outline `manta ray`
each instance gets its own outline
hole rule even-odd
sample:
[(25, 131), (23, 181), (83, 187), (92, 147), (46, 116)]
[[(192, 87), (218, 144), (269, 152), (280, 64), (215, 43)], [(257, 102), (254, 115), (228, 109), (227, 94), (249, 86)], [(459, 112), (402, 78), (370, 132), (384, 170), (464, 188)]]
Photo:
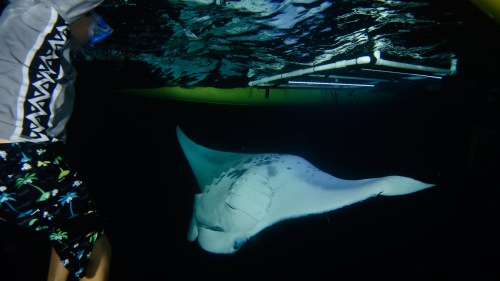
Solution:
[(265, 228), (284, 220), (332, 211), (378, 195), (392, 196), (409, 194), (434, 186), (407, 177), (397, 176), (357, 180), (343, 180), (319, 170), (306, 160), (298, 156), (282, 154), (248, 154), (217, 151), (199, 145), (191, 141), (177, 126), (177, 136), (183, 151), (193, 171), (202, 193), (195, 195), (193, 213), (188, 232), (188, 240), (192, 242), (197, 239), (200, 246), (206, 251), (219, 254), (231, 254), (239, 250), (245, 242)]

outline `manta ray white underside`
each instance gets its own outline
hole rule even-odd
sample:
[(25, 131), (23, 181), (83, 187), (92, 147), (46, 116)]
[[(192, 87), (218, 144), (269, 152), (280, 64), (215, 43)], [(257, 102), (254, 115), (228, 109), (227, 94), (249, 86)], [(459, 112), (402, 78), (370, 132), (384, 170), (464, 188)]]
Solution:
[(209, 149), (192, 142), (177, 126), (177, 136), (186, 157), (194, 173), (201, 190), (195, 197), (193, 214), (188, 233), (188, 241), (194, 241), (197, 237), (201, 248), (213, 253), (234, 253), (250, 238), (265, 228), (283, 220), (331, 211), (379, 195), (404, 195), (425, 189), (432, 186), (407, 177), (391, 176), (380, 178), (357, 180), (343, 180), (323, 172), (301, 157), (281, 154), (247, 154), (224, 152)]

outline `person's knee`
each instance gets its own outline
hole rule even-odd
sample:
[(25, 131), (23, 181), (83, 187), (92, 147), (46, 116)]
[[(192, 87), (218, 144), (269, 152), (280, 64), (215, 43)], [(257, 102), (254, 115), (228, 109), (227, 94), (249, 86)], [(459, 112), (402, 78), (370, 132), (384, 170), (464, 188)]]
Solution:
[(111, 245), (109, 241), (105, 235), (104, 235), (99, 238), (99, 239), (94, 246), (93, 250), (92, 248), (92, 253), (89, 260), (89, 264), (97, 263), (97, 264), (101, 263), (104, 259), (109, 261), (111, 254), (112, 249)]
[(111, 245), (109, 241), (106, 236), (102, 236), (97, 242), (94, 246), (87, 267), (87, 272), (85, 277), (80, 280), (107, 280), (109, 273), (110, 262), (111, 254)]
[(100, 240), (103, 242), (101, 246), (104, 252), (109, 256), (111, 255), (112, 248), (110, 243), (106, 236), (104, 235), (103, 235)]

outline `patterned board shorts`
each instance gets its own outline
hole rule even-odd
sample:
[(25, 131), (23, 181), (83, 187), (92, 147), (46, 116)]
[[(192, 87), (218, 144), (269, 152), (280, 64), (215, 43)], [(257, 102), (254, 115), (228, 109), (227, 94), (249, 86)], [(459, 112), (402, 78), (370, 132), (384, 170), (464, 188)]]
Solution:
[(95, 204), (91, 199), (86, 184), (77, 178), (77, 173), (69, 168), (58, 152), (59, 143), (24, 143), (0, 144), (0, 220), (16, 226), (31, 229), (46, 236), (60, 257), (62, 265), (78, 278), (85, 276), (86, 267), (94, 245), (104, 233), (104, 226), (105, 218), (97, 212)]

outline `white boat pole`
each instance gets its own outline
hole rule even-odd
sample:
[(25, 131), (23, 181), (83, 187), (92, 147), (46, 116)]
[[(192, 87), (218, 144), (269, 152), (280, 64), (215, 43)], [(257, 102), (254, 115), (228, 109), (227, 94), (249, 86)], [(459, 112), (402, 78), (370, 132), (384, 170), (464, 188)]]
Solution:
[(376, 51), (375, 50), (374, 55), (376, 59), (375, 65), (387, 66), (390, 67), (406, 69), (413, 70), (429, 72), (452, 75), (456, 73), (456, 60), (452, 60), (452, 65), (451, 69), (446, 69), (416, 65), (391, 61), (380, 58), (380, 51)]
[(369, 56), (365, 56), (355, 59), (348, 60), (344, 60), (337, 62), (328, 64), (305, 69), (298, 70), (290, 72), (261, 79), (254, 81), (249, 82), (249, 86), (253, 86), (281, 79), (299, 76), (325, 70), (340, 68), (342, 68), (353, 65), (360, 64), (368, 64), (371, 60)]
[[(313, 67), (294, 71), (273, 76), (264, 78), (257, 80), (249, 82), (249, 86), (254, 86), (266, 83), (277, 80), (282, 79), (293, 77), (300, 76), (321, 71), (334, 69), (343, 68), (354, 65), (369, 64), (371, 60), (370, 56), (364, 56), (356, 59), (338, 61), (338, 62)], [(422, 71), (451, 75), (456, 73), (456, 59), (452, 59), (452, 65), (450, 69), (446, 69), (416, 65), (385, 60), (380, 58), (380, 51), (375, 51), (374, 56), (376, 60), (375, 65), (387, 66), (392, 67), (399, 68)]]

